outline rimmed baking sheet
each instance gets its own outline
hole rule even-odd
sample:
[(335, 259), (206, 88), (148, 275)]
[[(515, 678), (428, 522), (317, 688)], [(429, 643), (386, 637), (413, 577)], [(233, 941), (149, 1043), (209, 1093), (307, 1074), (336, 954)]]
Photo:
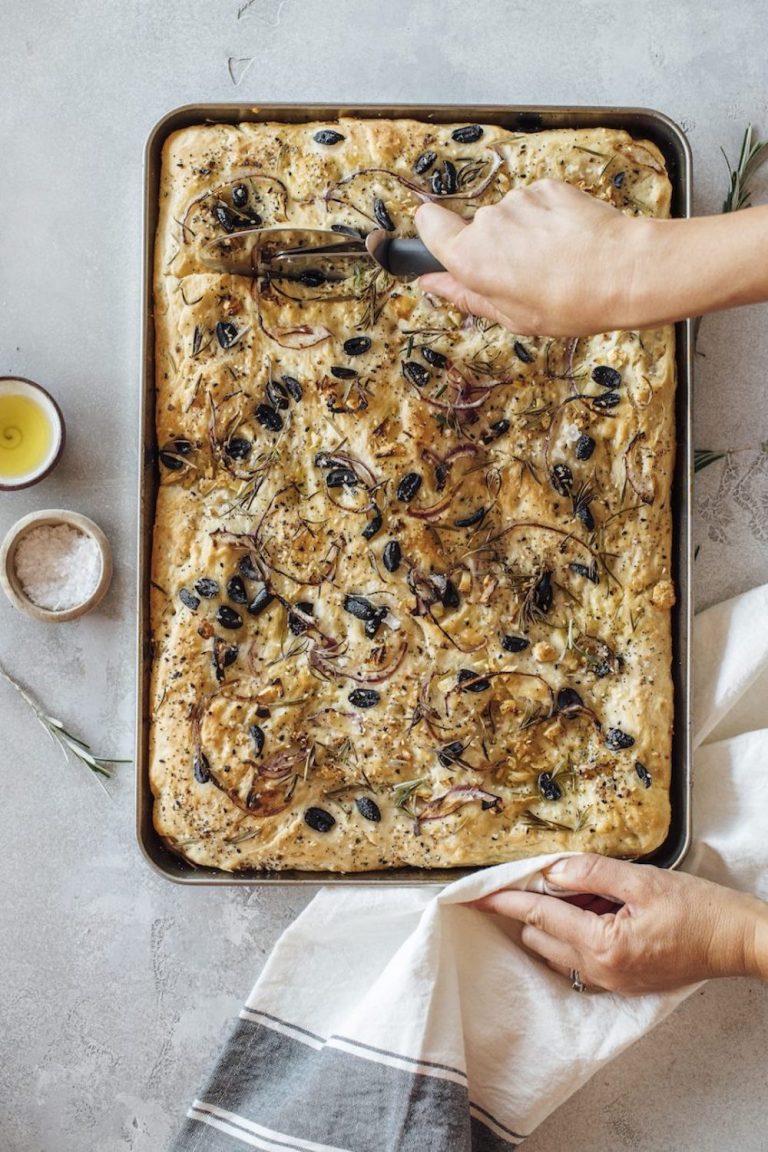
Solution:
[[(384, 105), (214, 104), (185, 106), (168, 113), (151, 131), (145, 151), (143, 362), (141, 396), (138, 555), (137, 692), (136, 741), (136, 830), (141, 851), (154, 869), (167, 878), (179, 883), (244, 885), (261, 884), (445, 884), (475, 869), (433, 869), (406, 868), (356, 873), (255, 871), (235, 873), (195, 866), (170, 852), (156, 833), (152, 821), (153, 798), (149, 780), (149, 755), (151, 643), (149, 602), (152, 536), (158, 476), (156, 459), (153, 295), (153, 265), (162, 147), (169, 134), (193, 124), (275, 121), (290, 123), (350, 116), (365, 118), (410, 118), (438, 123), (473, 122), (496, 124), (517, 132), (564, 128), (618, 128), (653, 141), (663, 153), (672, 185), (672, 215), (690, 217), (692, 200), (691, 152), (684, 133), (671, 119), (654, 110), (629, 108), (477, 105)], [(676, 396), (677, 455), (672, 489), (674, 578), (678, 595), (672, 618), (673, 646), (674, 726), (670, 799), (672, 819), (666, 840), (646, 861), (667, 869), (679, 866), (690, 842), (692, 547), (691, 543), (693, 331), (691, 320), (676, 324), (677, 391)]]

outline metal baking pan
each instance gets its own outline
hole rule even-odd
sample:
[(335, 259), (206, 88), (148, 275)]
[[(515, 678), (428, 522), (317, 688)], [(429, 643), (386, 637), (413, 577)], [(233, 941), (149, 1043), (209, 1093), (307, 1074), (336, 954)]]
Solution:
[[(138, 589), (136, 771), (137, 838), (144, 856), (155, 870), (172, 881), (190, 884), (442, 884), (466, 874), (473, 869), (430, 869), (408, 868), (350, 874), (287, 871), (231, 873), (192, 865), (168, 851), (153, 828), (148, 750), (150, 717), (149, 695), (151, 652), (149, 600), (152, 533), (158, 479), (156, 462), (153, 296), (153, 250), (157, 221), (161, 155), (164, 142), (173, 131), (195, 124), (282, 121), (289, 123), (353, 116), (364, 118), (411, 118), (438, 123), (471, 122), (498, 124), (515, 132), (562, 128), (616, 127), (653, 141), (663, 153), (673, 187), (672, 212), (675, 217), (690, 217), (692, 201), (691, 151), (683, 131), (664, 114), (643, 108), (531, 106), (213, 104), (183, 106), (164, 116), (150, 133), (145, 150), (145, 180), (143, 270), (143, 378), (141, 391), (138, 553)], [(693, 330), (691, 320), (676, 324), (677, 395), (676, 410), (678, 446), (673, 485), (673, 562), (678, 601), (673, 613), (673, 673), (675, 697), (670, 830), (664, 843), (644, 861), (670, 869), (681, 864), (690, 842), (692, 547), (691, 543)]]

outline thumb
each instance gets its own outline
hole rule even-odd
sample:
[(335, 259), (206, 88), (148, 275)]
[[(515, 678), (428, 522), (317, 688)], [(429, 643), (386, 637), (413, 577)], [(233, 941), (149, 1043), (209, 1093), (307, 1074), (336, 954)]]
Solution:
[(590, 893), (625, 903), (638, 899), (644, 890), (650, 866), (626, 862), (595, 854), (586, 853), (560, 859), (544, 871), (545, 879), (563, 891), (575, 893)]
[(427, 247), (441, 262), (446, 267), (450, 267), (453, 243), (468, 224), (455, 213), (432, 202), (427, 202), (420, 206), (415, 215), (415, 224), (420, 235)]
[(468, 289), (458, 280), (448, 272), (425, 274), (419, 278), (419, 286), (423, 291), (445, 298), (453, 304), (463, 313), (478, 316), (482, 316), (498, 322), (499, 314), (494, 305), (483, 296)]

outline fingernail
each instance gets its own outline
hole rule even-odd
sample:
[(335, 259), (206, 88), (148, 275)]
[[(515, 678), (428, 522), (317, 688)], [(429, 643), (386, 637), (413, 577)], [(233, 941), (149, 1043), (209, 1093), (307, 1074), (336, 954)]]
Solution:
[(564, 877), (567, 870), (567, 860), (562, 859), (555, 862), (544, 870), (544, 874), (546, 878), (551, 878), (555, 879)]

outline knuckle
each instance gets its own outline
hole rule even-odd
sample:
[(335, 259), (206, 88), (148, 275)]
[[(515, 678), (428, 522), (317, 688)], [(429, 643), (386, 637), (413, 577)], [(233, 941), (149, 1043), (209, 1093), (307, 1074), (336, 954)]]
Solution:
[(587, 883), (595, 878), (602, 864), (602, 857), (596, 854), (591, 853), (572, 858), (571, 866), (573, 871), (573, 877), (576, 881)]
[(608, 932), (603, 928), (596, 944), (595, 951), (603, 967), (610, 973), (620, 974), (625, 972), (630, 960), (630, 950), (626, 938), (614, 932)]
[(532, 904), (527, 911), (525, 919), (525, 923), (532, 928), (540, 930), (544, 929), (544, 918), (542, 906), (538, 901)]

